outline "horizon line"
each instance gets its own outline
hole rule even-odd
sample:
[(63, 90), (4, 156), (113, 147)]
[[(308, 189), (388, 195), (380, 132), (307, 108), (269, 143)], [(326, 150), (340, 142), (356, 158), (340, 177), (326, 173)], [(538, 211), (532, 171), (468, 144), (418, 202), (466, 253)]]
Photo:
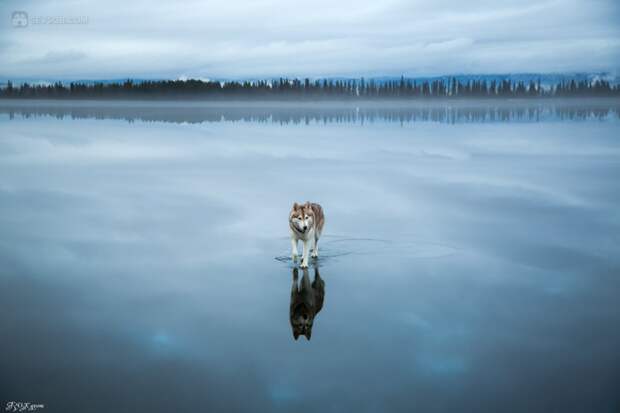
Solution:
[(188, 76), (182, 75), (174, 77), (127, 76), (111, 77), (35, 77), (31, 76), (25, 77), (13, 77), (0, 75), (0, 83), (11, 81), (58, 81), (62, 82), (81, 81), (119, 81), (123, 80), (158, 81), (166, 80), (175, 81), (188, 81), (192, 80), (201, 81), (244, 81), (267, 80), (290, 79), (308, 79), (312, 80), (333, 79), (346, 79), (350, 80), (361, 79), (398, 78), (413, 79), (450, 78), (484, 76), (508, 77), (517, 76), (563, 76), (567, 77), (574, 76), (593, 76), (598, 75), (619, 78), (620, 76), (612, 71), (603, 70), (599, 71), (569, 71), (563, 72), (559, 71), (547, 72), (526, 71), (520, 72), (499, 72), (451, 73), (432, 75), (407, 75), (403, 74), (397, 75), (388, 74), (370, 75), (337, 75), (315, 76), (280, 75), (266, 76), (249, 76), (237, 77), (215, 76), (211, 77), (207, 76)]

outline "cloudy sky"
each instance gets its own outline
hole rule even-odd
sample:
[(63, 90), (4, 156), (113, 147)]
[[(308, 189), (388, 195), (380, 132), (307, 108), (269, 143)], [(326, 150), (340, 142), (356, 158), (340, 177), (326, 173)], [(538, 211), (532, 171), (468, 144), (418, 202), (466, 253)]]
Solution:
[[(0, 1), (0, 78), (76, 79), (137, 78), (247, 78), (281, 76), (318, 77), (324, 76), (425, 75), (474, 73), (608, 71), (617, 75), (620, 68), (620, 3), (616, 0), (440, 0), (428, 1), (406, 0), (319, 0), (297, 4), (283, 0), (170, 1), (64, 0)], [(25, 21), (27, 27), (14, 27)], [(13, 13), (22, 10), (28, 15)]]

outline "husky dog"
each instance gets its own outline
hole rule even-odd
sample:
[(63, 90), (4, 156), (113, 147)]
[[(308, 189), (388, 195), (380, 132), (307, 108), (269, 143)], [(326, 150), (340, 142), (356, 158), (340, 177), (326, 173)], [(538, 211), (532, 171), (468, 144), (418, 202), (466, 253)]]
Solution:
[(303, 253), (302, 257), (301, 268), (308, 268), (308, 257), (310, 249), (312, 249), (312, 258), (318, 257), (318, 241), (323, 229), (324, 221), (325, 221), (322, 208), (319, 204), (307, 202), (303, 206), (295, 202), (289, 216), (289, 223), (291, 236), (292, 252), (292, 257), (295, 262), (298, 256), (297, 244), (299, 240), (303, 240)]
[(294, 338), (296, 341), (300, 335), (305, 335), (308, 341), (311, 339), (312, 329), (314, 318), (319, 313), (322, 308), (325, 294), (325, 283), (321, 278), (317, 267), (315, 267), (314, 274), (314, 279), (311, 284), (307, 269), (303, 269), (303, 274), (301, 282), (298, 287), (298, 268), (293, 268), (293, 279), (290, 308), (290, 321)]

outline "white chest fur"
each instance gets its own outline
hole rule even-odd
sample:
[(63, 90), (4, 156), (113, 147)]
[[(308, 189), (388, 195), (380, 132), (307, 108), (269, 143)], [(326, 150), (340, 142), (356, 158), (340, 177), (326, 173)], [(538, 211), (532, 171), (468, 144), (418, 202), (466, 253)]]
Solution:
[(291, 237), (292, 253), (292, 257), (294, 261), (297, 259), (298, 255), (297, 245), (299, 240), (301, 240), (303, 244), (303, 250), (302, 255), (301, 268), (307, 268), (310, 251), (312, 248), (312, 256), (317, 258), (318, 254), (318, 248), (317, 241), (315, 237), (315, 229), (311, 227), (308, 231), (302, 232), (297, 230), (291, 227)]
[(311, 228), (304, 232), (299, 231), (295, 229), (291, 228), (291, 236), (298, 240), (306, 241), (307, 240), (314, 240), (315, 232), (314, 228)]

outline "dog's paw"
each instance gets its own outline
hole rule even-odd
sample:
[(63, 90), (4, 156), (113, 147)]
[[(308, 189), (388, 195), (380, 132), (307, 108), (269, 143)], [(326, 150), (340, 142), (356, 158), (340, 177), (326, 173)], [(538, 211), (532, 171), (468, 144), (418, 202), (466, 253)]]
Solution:
[(312, 253), (311, 256), (313, 258), (318, 258), (318, 253)]
[(293, 261), (297, 261), (297, 260), (299, 257), (299, 255), (297, 254), (293, 254), (292, 253), (291, 258)]
[(300, 268), (308, 268), (308, 264), (307, 261), (302, 261), (302, 264), (301, 262)]

